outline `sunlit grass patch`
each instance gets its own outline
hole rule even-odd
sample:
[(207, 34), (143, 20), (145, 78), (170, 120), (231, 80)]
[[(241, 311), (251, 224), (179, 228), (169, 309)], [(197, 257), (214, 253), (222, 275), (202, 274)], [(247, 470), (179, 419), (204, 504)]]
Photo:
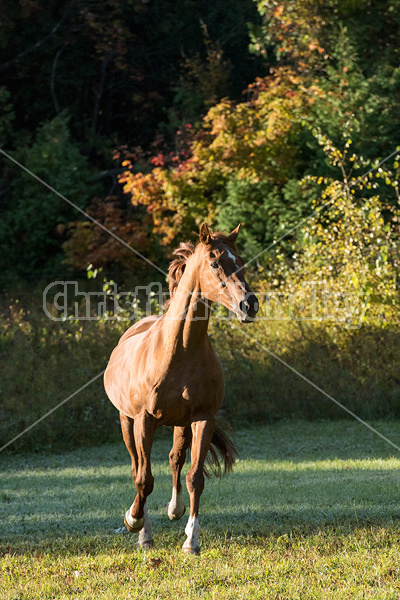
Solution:
[[(240, 431), (236, 435), (241, 457), (233, 473), (221, 480), (206, 481), (200, 513), (202, 555), (198, 558), (184, 556), (181, 550), (186, 517), (175, 523), (168, 522), (165, 506), (170, 497), (171, 483), (168, 461), (170, 441), (165, 433), (155, 443), (153, 454), (154, 491), (149, 500), (156, 546), (153, 550), (144, 553), (136, 548), (136, 536), (112, 533), (114, 529), (122, 525), (122, 515), (135, 496), (130, 478), (129, 457), (122, 443), (56, 454), (1, 456), (2, 484), (0, 494), (1, 573), (0, 597), (5, 600), (55, 598), (233, 598), (399, 598), (400, 560), (398, 550), (400, 539), (400, 509), (399, 478), (400, 458), (391, 447), (357, 423), (289, 423)], [(397, 435), (397, 423), (377, 422), (376, 427), (395, 442)]]

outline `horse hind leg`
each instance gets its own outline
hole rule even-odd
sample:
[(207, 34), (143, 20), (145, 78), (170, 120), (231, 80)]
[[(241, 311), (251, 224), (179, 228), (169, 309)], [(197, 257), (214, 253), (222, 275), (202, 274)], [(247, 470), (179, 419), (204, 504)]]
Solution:
[[(144, 549), (148, 548), (152, 548), (154, 544), (152, 536), (151, 520), (148, 514), (147, 507), (143, 506), (143, 518), (136, 518), (132, 516), (132, 510), (135, 503), (133, 503), (131, 507), (125, 514), (124, 523), (127, 530), (131, 533), (139, 532), (138, 546)], [(120, 413), (121, 428), (124, 441), (130, 455), (132, 464), (132, 478), (136, 486), (138, 470), (139, 472), (139, 459), (135, 443), (134, 428), (134, 420)]]
[(154, 544), (152, 533), (151, 521), (147, 511), (147, 507), (145, 504), (144, 509), (144, 523), (143, 527), (139, 533), (138, 543), (138, 547), (144, 549), (149, 549), (153, 548)]
[(198, 520), (200, 497), (204, 488), (204, 462), (210, 447), (215, 427), (214, 417), (208, 419), (195, 421), (192, 424), (193, 437), (191, 455), (191, 467), (186, 478), (187, 487), (190, 497), (190, 515), (185, 530), (187, 538), (183, 545), (183, 551), (189, 554), (200, 555), (200, 548), (198, 536), (200, 529)]
[(185, 512), (185, 508), (182, 497), (182, 487), (180, 477), (181, 473), (186, 457), (186, 451), (191, 444), (192, 436), (191, 427), (178, 427), (174, 427), (173, 446), (169, 455), (169, 459), (172, 475), (173, 484), (171, 501), (167, 504), (167, 513), (170, 520), (179, 520)]

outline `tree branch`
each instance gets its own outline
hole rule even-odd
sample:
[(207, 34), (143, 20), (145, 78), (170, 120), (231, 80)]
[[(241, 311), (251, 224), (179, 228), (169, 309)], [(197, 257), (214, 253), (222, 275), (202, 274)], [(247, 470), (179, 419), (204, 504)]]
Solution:
[(47, 41), (54, 36), (57, 31), (62, 25), (73, 6), (76, 0), (73, 0), (70, 4), (65, 13), (61, 19), (46, 36), (28, 48), (18, 54), (17, 56), (0, 66), (0, 71), (5, 70), (25, 56), (33, 52)]
[(126, 168), (120, 167), (119, 168), (115, 168), (103, 171), (96, 174), (91, 177), (87, 180), (87, 183), (94, 183), (98, 181), (107, 177), (111, 177), (114, 179), (116, 175), (122, 173), (126, 171)]
[(99, 88), (98, 92), (96, 96), (91, 128), (95, 132), (96, 130), (100, 101), (104, 91), (107, 67), (114, 53), (113, 51), (109, 51), (105, 57), (102, 64), (100, 82)]
[(53, 62), (51, 74), (50, 87), (51, 93), (55, 108), (56, 113), (60, 113), (60, 107), (56, 96), (55, 89), (55, 77), (58, 60), (61, 54), (65, 47), (65, 43), (58, 51), (55, 56)]

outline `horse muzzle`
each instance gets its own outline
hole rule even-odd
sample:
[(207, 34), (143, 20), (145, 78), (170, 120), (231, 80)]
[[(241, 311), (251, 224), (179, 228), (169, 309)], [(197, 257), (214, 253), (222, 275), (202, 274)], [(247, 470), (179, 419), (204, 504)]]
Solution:
[(245, 299), (240, 302), (239, 307), (239, 314), (237, 315), (240, 321), (244, 323), (254, 322), (256, 318), (259, 309), (259, 305), (257, 297), (253, 293), (249, 293), (245, 295)]

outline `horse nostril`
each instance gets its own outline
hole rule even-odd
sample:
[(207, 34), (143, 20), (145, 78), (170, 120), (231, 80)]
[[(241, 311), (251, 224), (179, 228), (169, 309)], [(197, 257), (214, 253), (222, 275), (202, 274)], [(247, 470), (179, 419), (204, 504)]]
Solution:
[(249, 307), (249, 305), (247, 301), (242, 301), (239, 303), (239, 307), (242, 312), (246, 314), (247, 314)]
[(248, 294), (246, 298), (240, 302), (239, 306), (241, 311), (245, 314), (251, 319), (255, 318), (259, 309), (258, 301), (255, 295), (251, 293), (252, 294)]

